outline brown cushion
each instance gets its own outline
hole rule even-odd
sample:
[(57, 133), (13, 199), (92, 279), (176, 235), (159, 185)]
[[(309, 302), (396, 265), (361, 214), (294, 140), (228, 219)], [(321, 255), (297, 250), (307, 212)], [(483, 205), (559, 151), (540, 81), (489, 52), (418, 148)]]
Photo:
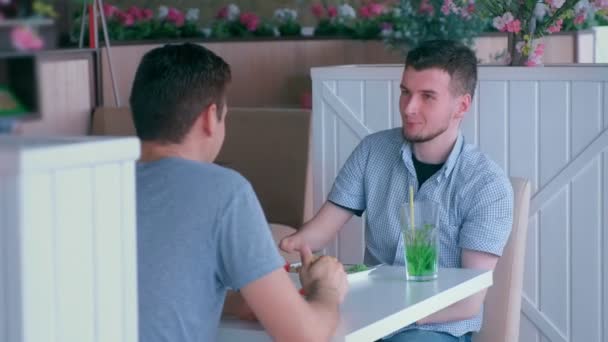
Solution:
[[(226, 124), (226, 138), (216, 163), (233, 169), (239, 172), (250, 181), (260, 201), (268, 221), (285, 224), (294, 227), (299, 227), (312, 216), (312, 171), (310, 163), (310, 137), (311, 115), (309, 110), (250, 108), (229, 108)], [(117, 136), (136, 135), (129, 108), (119, 108), (103, 107), (96, 109), (93, 117), (92, 134)]]

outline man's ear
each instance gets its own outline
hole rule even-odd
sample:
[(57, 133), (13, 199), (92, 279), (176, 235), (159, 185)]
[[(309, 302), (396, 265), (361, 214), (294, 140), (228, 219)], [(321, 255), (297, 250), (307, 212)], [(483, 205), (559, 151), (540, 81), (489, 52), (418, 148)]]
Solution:
[(470, 108), (472, 102), (472, 98), (470, 94), (467, 93), (458, 97), (457, 102), (457, 109), (455, 114), (455, 118), (459, 119), (463, 119), (466, 112), (468, 112)]
[(208, 136), (212, 136), (215, 132), (218, 124), (217, 113), (217, 107), (215, 103), (208, 106), (199, 114), (199, 118), (197, 120), (197, 124), (202, 131), (204, 135)]

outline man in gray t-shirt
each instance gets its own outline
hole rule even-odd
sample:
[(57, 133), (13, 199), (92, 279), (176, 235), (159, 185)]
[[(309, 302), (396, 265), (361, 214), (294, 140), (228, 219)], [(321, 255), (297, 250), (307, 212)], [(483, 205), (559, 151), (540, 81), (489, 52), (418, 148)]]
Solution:
[(157, 336), (171, 336), (171, 341), (213, 341), (227, 288), (238, 290), (253, 281), (281, 267), (284, 263), (275, 246), (258, 201), (250, 184), (238, 173), (213, 164), (205, 164), (178, 158), (165, 158), (160, 160), (137, 164), (138, 269), (140, 298), (145, 299), (140, 305), (140, 317), (142, 324), (141, 341), (152, 341)]
[(213, 164), (224, 140), (224, 125), (226, 113), (225, 90), (230, 78), (230, 68), (221, 58), (198, 44), (166, 45), (148, 52), (143, 58), (137, 71), (130, 98), (134, 124), (142, 145), (142, 157), (137, 166), (137, 216), (139, 315), (139, 334), (141, 342), (174, 341), (187, 342), (214, 341), (222, 312), (257, 317), (273, 338), (280, 341), (316, 341), (329, 339), (337, 326), (339, 306), (348, 290), (343, 266), (333, 257), (321, 257), (314, 261), (309, 247), (301, 251), (303, 266), (299, 276), (308, 298), (300, 295), (282, 267), (283, 261), (273, 240), (260, 205), (249, 182), (236, 172)]

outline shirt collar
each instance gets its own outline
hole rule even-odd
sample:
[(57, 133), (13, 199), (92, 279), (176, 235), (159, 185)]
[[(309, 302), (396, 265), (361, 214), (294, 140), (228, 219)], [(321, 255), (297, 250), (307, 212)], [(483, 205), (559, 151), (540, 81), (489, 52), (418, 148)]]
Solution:
[[(448, 177), (451, 172), (455, 166), (462, 149), (464, 142), (464, 138), (461, 132), (459, 132), (455, 143), (447, 159), (444, 163), (444, 165), (441, 169), (441, 172), (443, 172), (444, 177)], [(406, 165), (409, 171), (414, 175), (416, 174), (413, 164), (412, 155), (412, 144), (404, 138), (403, 140), (403, 144), (400, 150), (402, 158)]]

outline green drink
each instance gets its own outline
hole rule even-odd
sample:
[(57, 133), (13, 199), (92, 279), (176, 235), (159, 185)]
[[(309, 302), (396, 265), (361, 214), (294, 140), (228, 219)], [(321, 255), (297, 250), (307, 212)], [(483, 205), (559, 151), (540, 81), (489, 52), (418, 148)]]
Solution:
[(406, 276), (408, 280), (417, 281), (424, 281), (436, 279), (438, 274), (438, 265), (439, 249), (437, 231), (437, 217), (438, 219), (436, 204), (428, 201), (415, 201), (413, 204), (407, 203), (401, 207), (401, 228), (403, 236), (405, 254)]

